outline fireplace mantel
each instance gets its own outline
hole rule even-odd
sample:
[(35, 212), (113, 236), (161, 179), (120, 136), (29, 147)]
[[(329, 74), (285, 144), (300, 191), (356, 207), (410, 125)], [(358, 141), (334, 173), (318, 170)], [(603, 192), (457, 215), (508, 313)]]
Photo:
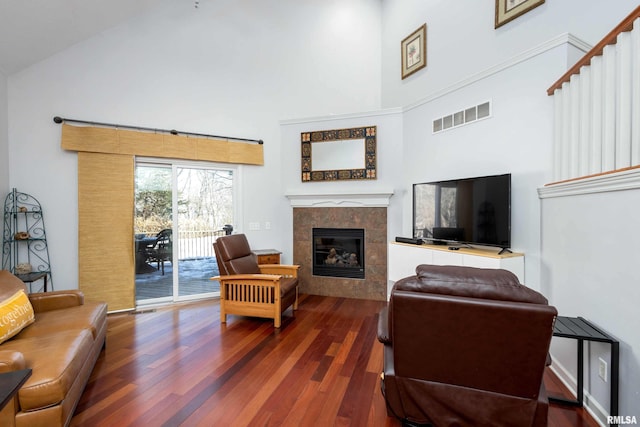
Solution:
[(287, 193), (286, 196), (290, 201), (292, 207), (385, 207), (389, 206), (391, 196), (393, 195), (393, 190), (382, 192), (343, 192), (321, 193)]

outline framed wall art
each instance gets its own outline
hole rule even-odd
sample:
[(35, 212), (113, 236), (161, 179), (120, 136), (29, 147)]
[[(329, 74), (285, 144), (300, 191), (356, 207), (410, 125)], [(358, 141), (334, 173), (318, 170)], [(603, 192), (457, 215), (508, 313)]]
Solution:
[(544, 3), (546, 0), (496, 0), (495, 11), (495, 29), (526, 13), (536, 7)]
[(426, 24), (424, 24), (411, 34), (401, 41), (401, 68), (402, 80), (421, 69), (426, 67)]

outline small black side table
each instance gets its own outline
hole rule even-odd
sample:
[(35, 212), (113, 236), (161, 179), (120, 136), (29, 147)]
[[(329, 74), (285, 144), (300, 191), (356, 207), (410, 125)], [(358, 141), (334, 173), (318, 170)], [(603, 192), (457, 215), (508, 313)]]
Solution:
[(6, 405), (16, 395), (20, 388), (32, 374), (32, 369), (25, 369), (23, 370), (13, 371), (0, 374), (0, 410), (2, 410)]
[(570, 317), (558, 316), (555, 322), (553, 336), (575, 339), (578, 340), (577, 347), (577, 381), (576, 400), (570, 400), (562, 398), (549, 396), (549, 401), (551, 402), (570, 405), (579, 407), (583, 407), (583, 373), (584, 341), (593, 341), (609, 343), (611, 347), (610, 404), (610, 416), (618, 416), (619, 360), (619, 342), (593, 325), (593, 324), (581, 317), (574, 318)]

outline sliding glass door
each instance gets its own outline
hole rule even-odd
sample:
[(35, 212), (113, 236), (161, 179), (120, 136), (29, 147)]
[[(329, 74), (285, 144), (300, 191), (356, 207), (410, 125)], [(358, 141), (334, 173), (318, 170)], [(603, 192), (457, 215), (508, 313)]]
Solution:
[(146, 301), (169, 301), (173, 300), (172, 253), (169, 239), (162, 239), (162, 234), (167, 234), (169, 230), (173, 231), (173, 212), (172, 169), (171, 165), (161, 164), (137, 164), (135, 170), (135, 204), (134, 227), (136, 304)]
[(233, 171), (220, 169), (208, 169), (185, 167), (177, 167), (176, 171), (177, 185), (177, 231), (180, 238), (176, 240), (177, 262), (179, 272), (177, 293), (179, 297), (187, 297), (202, 294), (219, 293), (219, 282), (209, 280), (218, 272), (213, 250), (213, 243), (216, 238), (224, 234), (224, 225), (233, 223)]
[(228, 224), (233, 224), (236, 211), (234, 200), (236, 170), (232, 168), (206, 167), (199, 164), (162, 164), (149, 161), (136, 163), (136, 194), (134, 230), (134, 239), (136, 247), (136, 301), (138, 305), (176, 301), (215, 296), (219, 294), (219, 283), (209, 279), (218, 273), (212, 245), (216, 238), (224, 234), (223, 227)]

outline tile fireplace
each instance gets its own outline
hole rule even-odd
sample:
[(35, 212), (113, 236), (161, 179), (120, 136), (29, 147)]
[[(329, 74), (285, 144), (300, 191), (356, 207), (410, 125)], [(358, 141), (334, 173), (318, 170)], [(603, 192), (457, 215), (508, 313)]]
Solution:
[[(386, 300), (387, 276), (387, 207), (355, 207), (315, 206), (313, 207), (293, 207), (293, 263), (300, 265), (299, 275), (301, 293), (363, 299)], [(362, 237), (346, 236), (314, 236), (314, 229), (336, 229), (340, 228), (350, 230), (357, 229), (362, 231)], [(343, 263), (340, 276), (337, 272), (336, 265), (331, 265), (334, 261), (325, 262), (333, 247), (336, 253), (335, 264)], [(349, 259), (354, 252), (360, 267), (348, 267)], [(346, 276), (350, 273), (356, 270), (362, 270), (358, 278)], [(315, 239), (323, 239), (319, 248), (314, 249)], [(362, 245), (357, 244), (358, 239)]]

